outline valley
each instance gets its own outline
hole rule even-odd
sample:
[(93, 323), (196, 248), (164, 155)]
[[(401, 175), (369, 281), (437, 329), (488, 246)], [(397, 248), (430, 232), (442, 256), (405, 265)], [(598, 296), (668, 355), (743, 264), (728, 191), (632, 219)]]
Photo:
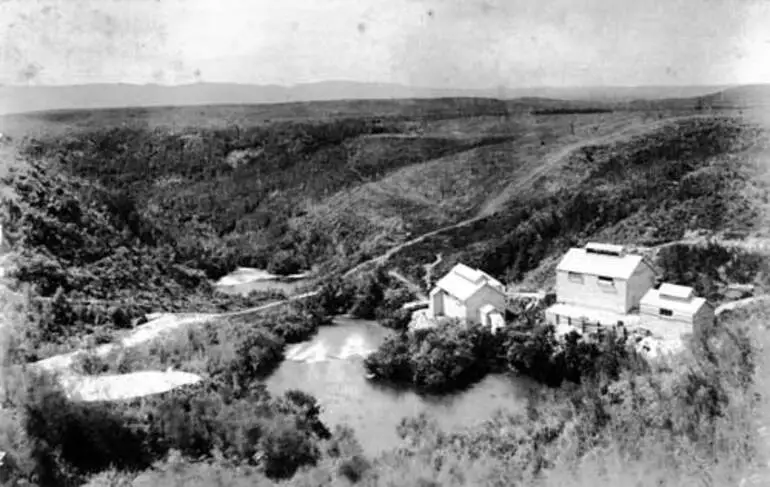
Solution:
[[(745, 312), (726, 313), (708, 339), (694, 338), (686, 353), (664, 365), (648, 364), (621, 343), (559, 345), (542, 322), (542, 309), (511, 311), (506, 332), (495, 338), (478, 327), (407, 333), (401, 306), (430, 292), (430, 283), (460, 261), (481, 268), (514, 289), (550, 292), (556, 259), (569, 247), (598, 239), (651, 251), (664, 279), (694, 288), (716, 305), (725, 304), (729, 284), (752, 285), (760, 296), (770, 290), (765, 248), (769, 141), (766, 127), (733, 107), (705, 112), (696, 99), (608, 105), (594, 111), (538, 101), (446, 98), (437, 100), (321, 102), (267, 106), (152, 108), (61, 113), (45, 112), (2, 117), (2, 131), (12, 135), (18, 156), (6, 164), (3, 230), (8, 250), (3, 366), (19, 376), (6, 382), (4, 407), (26, 413), (1, 419), (24, 433), (0, 446), (26, 461), (27, 473), (53, 484), (105, 476), (108, 468), (131, 479), (138, 470), (159, 478), (152, 465), (178, 451), (185, 472), (241, 468), (241, 479), (300, 483), (311, 476), (354, 482), (350, 469), (369, 479), (403, 478), (444, 460), (481, 478), (501, 471), (509, 483), (557, 477), (564, 464), (553, 460), (560, 453), (579, 463), (589, 458), (563, 444), (579, 440), (582, 449), (614, 448), (620, 453), (648, 459), (660, 441), (667, 450), (686, 437), (694, 452), (666, 472), (693, 465), (726, 416), (731, 418), (729, 449), (754, 449), (736, 438), (756, 425), (741, 415), (758, 405), (726, 402), (725, 396), (748, 398), (755, 361), (748, 351), (767, 312), (761, 299)], [(83, 378), (166, 370), (195, 375), (200, 381), (141, 397), (110, 401), (67, 397), (41, 369)], [(402, 384), (366, 380), (372, 362), (404, 380)], [(622, 440), (622, 428), (637, 428), (638, 446)], [(70, 434), (90, 420), (94, 437)], [(656, 402), (644, 406), (635, 394), (643, 387)], [(128, 446), (96, 454), (102, 444), (120, 442)], [(666, 415), (668, 423), (653, 426), (655, 416)], [(576, 404), (575, 413), (562, 410), (558, 404)], [(36, 414), (49, 418), (41, 423), (28, 422)], [(75, 452), (85, 443), (92, 457)], [(457, 476), (439, 465), (442, 476)]]

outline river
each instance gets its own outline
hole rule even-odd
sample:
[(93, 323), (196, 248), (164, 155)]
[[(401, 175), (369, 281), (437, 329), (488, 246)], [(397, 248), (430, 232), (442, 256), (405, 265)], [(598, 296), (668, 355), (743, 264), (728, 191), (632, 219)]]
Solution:
[[(365, 451), (373, 455), (400, 445), (396, 428), (402, 418), (414, 416), (426, 411), (446, 430), (471, 426), (490, 417), (499, 409), (519, 411), (524, 407), (530, 382), (522, 378), (491, 374), (467, 390), (452, 395), (427, 396), (378, 384), (366, 379), (363, 363), (365, 356), (374, 351), (391, 331), (371, 321), (336, 318), (334, 326), (322, 327), (314, 338), (306, 342), (289, 346), (286, 351), (286, 358), (278, 368), (266, 381), (267, 388), (276, 395), (295, 388), (308, 393), (318, 400), (322, 409), (321, 418), (328, 427), (347, 425), (353, 428)], [(305, 281), (281, 282), (270, 280), (258, 280), (219, 288), (223, 291), (245, 293), (279, 287), (290, 294)]]

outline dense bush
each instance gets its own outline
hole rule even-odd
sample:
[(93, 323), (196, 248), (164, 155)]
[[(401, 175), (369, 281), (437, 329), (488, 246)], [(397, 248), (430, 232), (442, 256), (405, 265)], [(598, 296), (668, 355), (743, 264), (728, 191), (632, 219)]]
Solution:
[(270, 259), (267, 266), (268, 272), (279, 275), (284, 275), (295, 274), (302, 270), (302, 265), (293, 252), (284, 250), (275, 253)]
[(666, 281), (694, 287), (697, 294), (713, 301), (722, 300), (724, 285), (732, 283), (756, 283), (766, 287), (770, 284), (767, 280), (770, 273), (768, 261), (764, 256), (739, 249), (725, 247), (716, 242), (710, 242), (705, 245), (673, 245), (661, 249), (658, 254), (658, 263), (663, 271), (662, 279)]
[(447, 322), (436, 328), (419, 330), (389, 336), (381, 346), (364, 360), (366, 369), (378, 378), (394, 382), (409, 384), (426, 391), (449, 391), (455, 388), (461, 388), (480, 378), (497, 364), (501, 348), (498, 342), (488, 329), (479, 325), (465, 325), (458, 322)]
[[(16, 409), (30, 457), (20, 459), (26, 470), (19, 473), (43, 486), (80, 485), (85, 476), (112, 468), (125, 471), (145, 470), (173, 450), (197, 460), (218, 455), (236, 464), (252, 465), (269, 478), (289, 478), (298, 468), (316, 463), (321, 455), (320, 441), (331, 439), (331, 434), (319, 419), (320, 409), (315, 399), (299, 391), (290, 391), (279, 397), (271, 397), (260, 383), (252, 380), (242, 387), (233, 387), (224, 376), (160, 395), (123, 403), (77, 403), (69, 401), (49, 379), (41, 377), (18, 392), (8, 405)], [(9, 445), (4, 442), (0, 447), (7, 449)]]
[(149, 467), (154, 458), (154, 453), (146, 447), (146, 437), (140, 428), (134, 428), (122, 413), (119, 406), (104, 404), (84, 404), (72, 403), (45, 378), (33, 380), (11, 403), (20, 413), (19, 419), (24, 431), (24, 437), (29, 446), (32, 463), (23, 475), (42, 486), (73, 485), (75, 479), (110, 468), (129, 469), (140, 469)]
[[(370, 178), (380, 178), (401, 167), (507, 139), (496, 136), (462, 139), (381, 137), (372, 144), (360, 143), (361, 137), (401, 133), (405, 125), (401, 122), (360, 119), (327, 119), (322, 122), (287, 122), (223, 129), (193, 129), (181, 133), (144, 127), (98, 128), (81, 133), (32, 141), (24, 148), (24, 155), (34, 161), (53, 160), (58, 164), (36, 164), (42, 172), (62, 171), (56, 184), (76, 184), (76, 193), (65, 192), (50, 220), (36, 222), (51, 230), (61, 222), (74, 224), (48, 244), (53, 254), (69, 260), (82, 253), (69, 251), (87, 242), (98, 244), (86, 253), (89, 264), (106, 257), (107, 238), (115, 249), (125, 246), (131, 252), (137, 243), (151, 248), (172, 248), (173, 262), (204, 273), (213, 280), (239, 266), (267, 268), (278, 274), (292, 273), (337, 257), (341, 235), (330, 234), (327, 226), (314, 224), (295, 229), (288, 222), (306, 212), (306, 205)], [(47, 200), (44, 192), (35, 192), (33, 180), (19, 181), (24, 198), (35, 198), (35, 206)], [(27, 232), (32, 248), (42, 244), (46, 229)], [(107, 226), (98, 242), (83, 236), (100, 226)], [(366, 152), (371, 144), (375, 147), (375, 157)], [(100, 209), (98, 219), (90, 216), (95, 208)], [(59, 285), (54, 274), (49, 287)]]
[[(611, 329), (596, 339), (584, 340), (575, 331), (561, 340), (556, 338), (553, 327), (542, 324), (542, 314), (539, 322), (525, 327), (510, 325), (494, 334), (487, 328), (477, 324), (465, 324), (458, 321), (446, 321), (433, 328), (405, 332), (388, 337), (375, 353), (366, 358), (365, 365), (368, 371), (380, 379), (411, 385), (421, 389), (439, 391), (465, 386), (488, 372), (506, 368), (529, 376), (540, 382), (553, 386), (560, 386), (564, 380), (577, 383), (587, 379), (592, 380), (602, 374), (614, 380), (625, 370), (643, 370), (644, 361), (627, 342), (627, 335), (619, 336)], [(527, 317), (518, 317), (526, 321)]]
[(318, 295), (311, 301), (330, 315), (349, 314), (356, 318), (372, 320), (385, 320), (397, 314), (403, 304), (413, 299), (412, 293), (403, 287), (402, 283), (386, 274), (383, 269), (379, 267), (372, 271), (360, 274), (349, 279), (337, 279), (327, 282), (321, 286)]
[(379, 322), (384, 327), (400, 332), (406, 331), (411, 321), (412, 315), (411, 311), (403, 309), (395, 309), (390, 315), (380, 319)]

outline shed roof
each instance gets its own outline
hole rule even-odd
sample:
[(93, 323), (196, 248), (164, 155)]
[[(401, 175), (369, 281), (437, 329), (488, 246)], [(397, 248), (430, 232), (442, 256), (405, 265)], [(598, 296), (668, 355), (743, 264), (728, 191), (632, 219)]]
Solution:
[(650, 289), (642, 298), (640, 302), (640, 307), (648, 306), (653, 307), (669, 309), (676, 312), (690, 316), (694, 316), (702, 307), (707, 305), (706, 299), (701, 297), (696, 297), (692, 295), (687, 299), (672, 298), (662, 293), (660, 289)]
[(471, 268), (463, 264), (457, 264), (451, 271), (436, 283), (436, 287), (445, 291), (463, 302), (472, 296), (482, 288), (487, 285), (501, 293), (505, 293), (505, 288), (503, 284), (486, 273), (482, 271)]
[(629, 279), (640, 265), (644, 265), (644, 257), (640, 255), (632, 254), (610, 255), (590, 252), (585, 248), (572, 248), (563, 257), (557, 267), (557, 271), (561, 271), (574, 272), (584, 274), (605, 276), (620, 279)]
[(667, 283), (662, 283), (659, 289), (659, 294), (668, 298), (672, 298), (682, 300), (688, 300), (694, 296), (694, 291), (692, 287), (678, 285)]

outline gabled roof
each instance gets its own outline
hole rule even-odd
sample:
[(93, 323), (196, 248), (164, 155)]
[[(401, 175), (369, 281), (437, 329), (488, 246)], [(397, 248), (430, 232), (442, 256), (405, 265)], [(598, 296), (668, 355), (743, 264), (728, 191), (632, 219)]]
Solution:
[[(557, 267), (557, 271), (564, 271), (592, 275), (605, 276), (620, 279), (629, 279), (640, 265), (648, 265), (643, 256), (639, 255), (620, 252), (620, 255), (610, 255), (602, 253), (595, 253), (590, 250), (602, 244), (590, 244), (585, 248), (571, 248), (564, 256)], [(605, 246), (614, 250), (618, 246)]]
[[(669, 284), (662, 284), (659, 289), (650, 289), (642, 298), (640, 302), (640, 306), (646, 306), (669, 309), (676, 312), (691, 316), (695, 314), (704, 306), (708, 304), (705, 298), (695, 296), (691, 288)], [(666, 294), (672, 290), (683, 294), (689, 290), (688, 298), (682, 298), (672, 297)]]
[(489, 286), (501, 293), (505, 293), (505, 288), (503, 284), (486, 273), (482, 271), (471, 268), (463, 264), (457, 264), (451, 271), (436, 283), (436, 287), (450, 294), (460, 300), (465, 301), (485, 286)]

